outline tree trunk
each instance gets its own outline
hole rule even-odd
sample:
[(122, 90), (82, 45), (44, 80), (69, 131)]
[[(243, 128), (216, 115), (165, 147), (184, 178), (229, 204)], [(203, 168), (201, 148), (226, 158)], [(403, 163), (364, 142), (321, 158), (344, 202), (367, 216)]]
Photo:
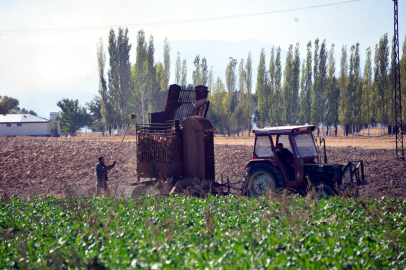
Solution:
[(248, 128), (247, 133), (248, 131), (248, 137), (250, 137), (250, 124), (248, 122)]

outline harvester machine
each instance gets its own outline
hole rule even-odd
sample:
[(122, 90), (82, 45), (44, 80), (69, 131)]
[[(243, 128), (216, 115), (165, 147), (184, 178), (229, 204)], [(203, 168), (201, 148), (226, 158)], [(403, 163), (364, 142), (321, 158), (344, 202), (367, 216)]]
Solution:
[(137, 148), (137, 181), (130, 185), (135, 186), (132, 197), (153, 192), (168, 193), (176, 193), (188, 189), (196, 193), (205, 190), (214, 193), (224, 193), (221, 184), (215, 182), (214, 139), (214, 129), (212, 124), (206, 117), (209, 107), (207, 86), (198, 86), (193, 89), (183, 89), (175, 84), (170, 86), (166, 103), (163, 111), (149, 113), (149, 122), (144, 124), (136, 124)]

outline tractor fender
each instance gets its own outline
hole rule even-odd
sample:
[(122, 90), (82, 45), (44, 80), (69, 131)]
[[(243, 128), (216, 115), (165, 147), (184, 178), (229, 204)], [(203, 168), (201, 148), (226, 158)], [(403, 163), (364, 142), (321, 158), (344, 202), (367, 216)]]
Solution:
[(246, 163), (245, 168), (245, 169), (249, 168), (255, 164), (260, 163), (268, 163), (274, 166), (275, 166), (275, 164), (273, 160), (267, 159), (253, 159)]

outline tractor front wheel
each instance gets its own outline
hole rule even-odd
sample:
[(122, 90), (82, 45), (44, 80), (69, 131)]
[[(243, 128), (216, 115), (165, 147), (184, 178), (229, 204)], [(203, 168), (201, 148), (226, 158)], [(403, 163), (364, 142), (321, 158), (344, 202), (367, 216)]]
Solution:
[(276, 168), (270, 164), (266, 163), (259, 163), (255, 164), (246, 170), (244, 177), (244, 182), (242, 188), (243, 195), (252, 196), (262, 196), (268, 192), (272, 193), (276, 193), (281, 189), (285, 188), (286, 184), (284, 179), (280, 171)]

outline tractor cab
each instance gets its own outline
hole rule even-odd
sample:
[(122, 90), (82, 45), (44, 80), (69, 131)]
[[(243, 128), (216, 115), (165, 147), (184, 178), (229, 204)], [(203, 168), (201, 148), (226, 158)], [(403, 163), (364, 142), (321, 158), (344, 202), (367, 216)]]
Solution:
[[(315, 130), (315, 126), (286, 126), (284, 127), (277, 127), (253, 130), (255, 137), (255, 144), (252, 159), (246, 166), (250, 166), (256, 163), (266, 160), (275, 166), (281, 168), (281, 172), (286, 182), (286, 187), (296, 187), (308, 184), (303, 179), (303, 164), (308, 163), (319, 163), (319, 156), (312, 132)], [(286, 160), (280, 160), (280, 157), (286, 156), (286, 152), (292, 154), (290, 159)], [(281, 147), (280, 143), (284, 146), (282, 151), (277, 149)]]
[(315, 127), (313, 124), (308, 126), (284, 126), (253, 130), (255, 137), (255, 141), (252, 158), (246, 165), (246, 172), (243, 181), (242, 192), (249, 196), (256, 196), (264, 194), (268, 190), (275, 194), (279, 189), (289, 188), (301, 191), (300, 193), (305, 194), (310, 181), (317, 189), (317, 194), (325, 196), (333, 196), (339, 193), (336, 187), (344, 191), (348, 185), (355, 186), (364, 178), (363, 167), (363, 161), (354, 161), (350, 162), (346, 165), (340, 164), (327, 164), (327, 157), (325, 153), (325, 163), (320, 163), (320, 158), (313, 134)]

